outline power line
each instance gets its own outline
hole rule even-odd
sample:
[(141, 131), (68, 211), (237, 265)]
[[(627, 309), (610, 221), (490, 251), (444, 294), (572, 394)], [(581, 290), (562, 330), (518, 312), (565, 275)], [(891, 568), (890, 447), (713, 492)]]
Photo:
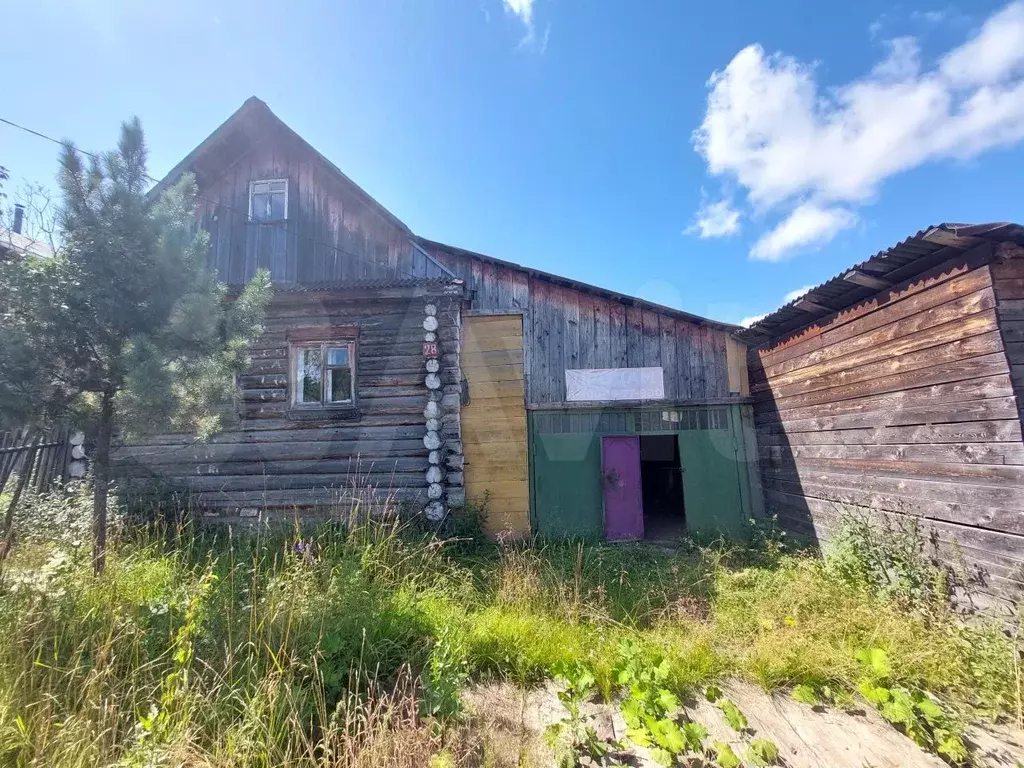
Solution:
[[(278, 229), (286, 234), (305, 240), (314, 245), (322, 245), (373, 267), (388, 270), (393, 270), (397, 274), (416, 279), (423, 276), (400, 270), (397, 266), (393, 268), (370, 260), (361, 254), (354, 253), (329, 242), (317, 239), (313, 236), (302, 234), (289, 229), (286, 224), (283, 229)], [(66, 146), (65, 142), (0, 116), (0, 122), (9, 126), (60, 146)], [(217, 207), (243, 215), (247, 221), (250, 217), (249, 211), (240, 209), (223, 202), (211, 200), (197, 193), (196, 199)], [(97, 154), (75, 147), (76, 151), (95, 160), (102, 159)], [(144, 177), (155, 184), (166, 186), (165, 182), (146, 173)]]

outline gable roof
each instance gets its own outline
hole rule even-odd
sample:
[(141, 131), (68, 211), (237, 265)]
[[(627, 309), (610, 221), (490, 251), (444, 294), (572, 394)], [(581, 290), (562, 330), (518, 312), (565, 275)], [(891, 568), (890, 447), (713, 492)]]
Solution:
[(752, 346), (759, 346), (805, 328), (836, 312), (842, 311), (875, 295), (881, 290), (911, 278), (981, 244), (1009, 241), (1024, 246), (1024, 227), (1014, 223), (999, 222), (984, 224), (944, 223), (929, 227), (849, 268), (764, 317), (736, 335), (739, 339)]
[(32, 238), (6, 227), (0, 227), (0, 261), (10, 254), (25, 256), (29, 255), (45, 257), (53, 256), (54, 252), (50, 245)]
[(697, 324), (735, 333), (744, 330), (742, 326), (715, 320), (625, 294), (620, 293), (562, 276), (503, 260), (477, 252), (471, 251), (414, 235), (414, 239), (427, 248), (435, 248), (462, 257), (475, 259), (522, 272), (548, 282), (605, 298), (616, 302), (649, 310)]
[(741, 326), (715, 320), (567, 278), (417, 236), (399, 219), (352, 180), (272, 112), (265, 102), (252, 95), (222, 124), (184, 158), (151, 190), (150, 194), (176, 182), (184, 172), (192, 170), (198, 174), (204, 158), (234, 142), (239, 144), (235, 157), (242, 157), (251, 150), (258, 135), (269, 130), (279, 132), (300, 144), (317, 158), (325, 167), (353, 189), (368, 205), (407, 236), (410, 243), (447, 275), (455, 279), (454, 273), (430, 254), (430, 248), (442, 249), (453, 254), (479, 259), (521, 271), (549, 282), (596, 295), (621, 303), (651, 310), (698, 324), (730, 332), (743, 331)]
[(173, 184), (187, 171), (194, 170), (203, 157), (215, 149), (233, 141), (243, 141), (242, 155), (252, 148), (252, 140), (257, 133), (269, 130), (276, 130), (288, 136), (317, 158), (328, 170), (353, 189), (356, 194), (372, 209), (406, 235), (412, 235), (411, 230), (399, 219), (273, 113), (265, 102), (252, 95), (237, 110), (173, 168), (167, 174), (153, 189), (160, 189)]

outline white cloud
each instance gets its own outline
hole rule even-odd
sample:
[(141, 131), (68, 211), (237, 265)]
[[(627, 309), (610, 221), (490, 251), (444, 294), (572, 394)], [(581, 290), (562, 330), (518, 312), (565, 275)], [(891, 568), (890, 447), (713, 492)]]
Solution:
[[(806, 285), (795, 290), (791, 291), (784, 296), (780, 306), (788, 304), (804, 295), (815, 286), (811, 285)], [(747, 328), (765, 318), (768, 313), (764, 313), (758, 315), (748, 316), (741, 319), (738, 324)]]
[(721, 237), (734, 234), (740, 230), (740, 213), (732, 207), (731, 200), (724, 199), (719, 201), (711, 203), (703, 201), (697, 213), (693, 224), (685, 230), (687, 234), (695, 234), (703, 239)]
[(534, 8), (535, 0), (501, 0), (505, 10), (518, 18), (525, 27), (525, 34), (516, 47), (520, 49), (530, 48), (542, 55), (546, 52), (550, 36), (551, 28), (550, 24), (545, 26), (542, 34), (538, 37), (534, 16)]
[(793, 291), (791, 291), (784, 296), (782, 303), (784, 305), (794, 301), (802, 296), (816, 286), (812, 285), (806, 285)]
[(996, 84), (1019, 74), (1024, 58), (1024, 3), (1017, 2), (1010, 5), (988, 19), (974, 38), (945, 56), (940, 64), (940, 72), (954, 84), (966, 86), (980, 86)]
[(750, 254), (752, 258), (771, 262), (783, 260), (797, 250), (820, 248), (829, 242), (842, 230), (853, 226), (857, 221), (856, 215), (841, 207), (823, 207), (813, 203), (804, 203), (793, 210), (791, 214), (772, 230), (760, 238), (751, 249)]
[(1017, 0), (989, 18), (971, 39), (945, 54), (931, 69), (922, 69), (917, 41), (907, 36), (889, 42), (887, 56), (865, 76), (833, 88), (820, 87), (816, 68), (780, 53), (768, 55), (758, 44), (743, 48), (723, 70), (711, 74), (706, 115), (694, 135), (695, 148), (704, 158), (709, 175), (736, 181), (757, 213), (782, 215), (785, 219), (752, 248), (752, 257), (775, 260), (851, 225), (857, 219), (849, 207), (871, 201), (887, 178), (934, 160), (971, 158), (996, 147), (1013, 145), (1024, 138), (1024, 1)]
[(506, 9), (516, 15), (528, 28), (532, 28), (533, 24), (533, 6), (534, 0), (502, 0)]

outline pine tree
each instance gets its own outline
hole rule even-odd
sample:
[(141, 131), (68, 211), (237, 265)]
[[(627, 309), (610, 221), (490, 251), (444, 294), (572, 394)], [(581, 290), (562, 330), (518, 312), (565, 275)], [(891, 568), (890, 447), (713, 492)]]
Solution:
[(112, 439), (117, 434), (127, 437), (161, 429), (192, 432), (202, 439), (230, 423), (237, 411), (235, 377), (249, 365), (248, 346), (259, 336), (270, 291), (269, 275), (262, 270), (232, 302), (208, 265), (209, 239), (195, 224), (196, 181), (189, 174), (159, 196), (147, 195), (146, 149), (141, 124), (136, 120), (123, 124), (117, 149), (86, 162), (72, 144), (66, 144), (61, 153), (59, 178), (63, 201), (59, 216), (60, 248), (53, 258), (27, 258), (0, 266), (0, 423), (47, 426), (67, 422), (88, 426), (95, 439), (93, 466), (94, 566), (98, 573), (104, 567)]

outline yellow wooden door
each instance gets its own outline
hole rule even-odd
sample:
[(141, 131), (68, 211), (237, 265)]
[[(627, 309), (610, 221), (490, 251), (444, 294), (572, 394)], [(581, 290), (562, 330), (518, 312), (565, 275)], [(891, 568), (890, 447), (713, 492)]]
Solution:
[(465, 462), (464, 479), (468, 499), (479, 504), (487, 497), (486, 531), (492, 535), (508, 532), (519, 535), (529, 534), (530, 530), (522, 319), (522, 315), (492, 315), (463, 317), (461, 356), (461, 365), (467, 381), (470, 401), (461, 411), (461, 429)]

